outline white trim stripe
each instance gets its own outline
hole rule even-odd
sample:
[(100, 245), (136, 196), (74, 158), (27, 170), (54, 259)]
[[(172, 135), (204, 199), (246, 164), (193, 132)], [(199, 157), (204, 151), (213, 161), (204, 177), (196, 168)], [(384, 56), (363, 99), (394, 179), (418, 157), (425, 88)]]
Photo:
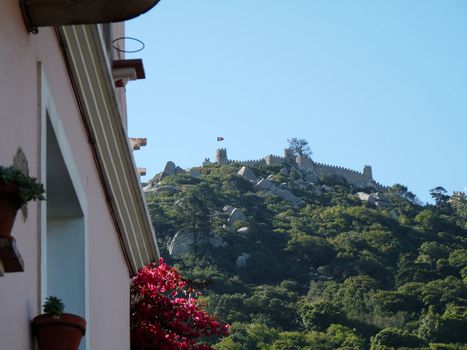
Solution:
[(122, 241), (123, 247), (129, 260), (130, 268), (132, 275), (145, 264), (158, 259), (159, 253), (148, 209), (141, 188), (132, 153), (130, 149), (110, 69), (105, 54), (105, 50), (102, 44), (97, 25), (59, 27), (58, 32), (66, 44), (65, 57), (71, 68), (71, 78), (75, 83), (79, 101), (83, 107), (84, 120), (88, 127), (91, 141), (96, 149), (98, 165), (103, 172), (105, 182), (103, 185), (110, 198), (109, 207), (114, 213)]

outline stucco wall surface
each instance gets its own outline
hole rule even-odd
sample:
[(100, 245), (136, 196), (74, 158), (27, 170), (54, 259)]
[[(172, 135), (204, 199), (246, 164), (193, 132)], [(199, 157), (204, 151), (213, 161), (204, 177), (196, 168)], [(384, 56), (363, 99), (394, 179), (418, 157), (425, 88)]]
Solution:
[[(22, 148), (28, 160), (30, 175), (40, 178), (41, 168), (41, 115), (40, 77), (42, 72), (56, 108), (57, 115), (63, 128), (60, 138), (65, 139), (69, 146), (72, 161), (75, 166), (75, 177), (83, 193), (86, 205), (84, 209), (86, 238), (85, 246), (86, 272), (86, 318), (88, 322), (87, 337), (88, 349), (129, 349), (129, 323), (128, 316), (129, 286), (129, 274), (105, 199), (68, 75), (54, 31), (50, 28), (40, 28), (39, 34), (33, 35), (26, 32), (17, 0), (0, 0), (0, 165), (10, 165), (18, 147)], [(28, 217), (25, 222), (19, 212), (12, 233), (17, 241), (18, 248), (24, 260), (24, 272), (6, 274), (0, 278), (0, 350), (33, 350), (33, 342), (30, 332), (30, 320), (39, 313), (42, 282), (40, 261), (41, 225), (45, 219), (44, 206), (31, 201), (28, 205)]]

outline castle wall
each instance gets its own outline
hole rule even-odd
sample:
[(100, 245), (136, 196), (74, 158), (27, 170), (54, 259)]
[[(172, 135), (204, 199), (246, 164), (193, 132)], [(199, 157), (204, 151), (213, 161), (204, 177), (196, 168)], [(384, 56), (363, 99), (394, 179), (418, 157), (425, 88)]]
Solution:
[(315, 168), (319, 175), (335, 175), (343, 177), (347, 182), (356, 186), (366, 187), (372, 185), (378, 187), (382, 187), (381, 185), (376, 183), (373, 179), (371, 175), (371, 167), (366, 166), (365, 169), (366, 171), (363, 173), (355, 170), (333, 165), (329, 165), (320, 163), (315, 163)]
[(270, 165), (264, 160), (266, 159), (260, 159), (256, 160), (251, 160), (243, 161), (233, 160), (229, 160), (229, 163), (238, 163), (242, 165), (249, 166)]
[(380, 191), (385, 190), (389, 188), (389, 186), (382, 185), (382, 184), (373, 180), (373, 184), (378, 191)]
[(282, 157), (273, 155), (269, 155), (264, 158), (266, 164), (269, 165), (282, 165), (285, 161), (286, 160), (285, 157)]
[(319, 175), (333, 175), (340, 176), (345, 179), (349, 183), (358, 186), (365, 187), (369, 185), (374, 185), (374, 182), (371, 176), (371, 171), (367, 171), (363, 173), (350, 169), (343, 167), (330, 165), (319, 163), (315, 163), (315, 168)]
[(289, 157), (284, 157), (271, 154), (261, 159), (244, 161), (228, 160), (226, 150), (224, 149), (218, 149), (217, 152), (216, 157), (218, 164), (236, 163), (247, 166), (270, 165), (281, 165), (295, 162), (295, 165), (304, 170), (313, 172), (318, 176), (328, 175), (333, 176), (339, 176), (345, 179), (350, 184), (360, 187), (372, 186), (379, 190), (385, 189), (386, 187), (374, 181), (372, 177), (372, 171), (371, 166), (365, 166), (363, 172), (343, 167), (314, 162), (308, 157), (298, 157), (294, 160), (292, 159), (292, 155), (285, 150), (285, 154)]

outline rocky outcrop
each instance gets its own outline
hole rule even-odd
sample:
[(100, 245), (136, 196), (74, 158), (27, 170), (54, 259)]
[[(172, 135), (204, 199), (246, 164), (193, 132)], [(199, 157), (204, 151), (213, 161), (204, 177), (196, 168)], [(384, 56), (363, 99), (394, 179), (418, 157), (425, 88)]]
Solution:
[(387, 207), (388, 203), (386, 199), (383, 194), (378, 192), (369, 194), (364, 192), (357, 192), (356, 195), (361, 201), (368, 202), (369, 205), (380, 207)]
[(159, 180), (161, 180), (165, 177), (167, 176), (174, 175), (176, 170), (176, 166), (174, 162), (170, 161), (168, 161), (165, 166), (163, 171), (162, 172), (159, 177)]
[(233, 225), (235, 222), (242, 221), (246, 221), (247, 219), (246, 217), (240, 209), (236, 208), (234, 208), (231, 212), (227, 221), (229, 225)]
[(262, 190), (266, 191), (270, 189), (271, 189), (271, 187), (275, 186), (271, 180), (267, 179), (262, 179), (258, 181), (255, 186), (257, 190)]
[(363, 192), (357, 192), (356, 195), (361, 201), (368, 201), (366, 202), (370, 201), (370, 194)]
[(178, 188), (174, 186), (163, 186), (157, 185), (159, 184), (153, 181), (143, 188), (143, 192), (148, 193), (165, 193), (171, 195), (179, 191), (179, 188)]
[(305, 182), (309, 184), (312, 184), (318, 181), (318, 175), (315, 173), (306, 173), (304, 177)]
[(278, 187), (275, 183), (268, 179), (262, 179), (256, 183), (255, 188), (260, 191), (264, 191), (266, 194), (278, 196), (284, 200), (294, 205), (298, 206), (304, 203), (300, 198), (296, 196), (289, 190), (284, 188)]
[(158, 181), (161, 181), (164, 177), (180, 173), (185, 173), (185, 170), (175, 165), (175, 163), (171, 161), (168, 161), (163, 171), (159, 174), (158, 179)]
[(280, 169), (279, 173), (285, 176), (288, 176), (289, 174), (289, 170), (285, 167), (284, 167)]
[(248, 228), (250, 227), (242, 227), (238, 229), (237, 232), (238, 233), (244, 233), (242, 234), (248, 233), (250, 229)]
[[(194, 233), (190, 232), (182, 231), (178, 231), (169, 242), (168, 247), (169, 254), (173, 257), (183, 254), (193, 252), (195, 241), (195, 237)], [(207, 234), (199, 234), (198, 241), (198, 246), (204, 246), (208, 245), (214, 248), (218, 248), (227, 246), (227, 243), (221, 238), (217, 235), (213, 233), (209, 233)]]
[(223, 207), (223, 211), (228, 215), (230, 216), (230, 215), (235, 208), (232, 206), (227, 205)]
[(152, 192), (155, 185), (155, 182), (150, 182), (145, 186), (143, 188), (143, 192)]
[(238, 257), (237, 256), (236, 263), (236, 268), (238, 269), (245, 268), (247, 264), (246, 264), (248, 259), (250, 256), (250, 254), (246, 253), (241, 253), (243, 254)]
[(284, 189), (276, 187), (274, 187), (274, 189), (268, 191), (273, 194), (278, 196), (284, 200), (291, 203), (292, 204), (298, 206), (304, 203), (300, 198), (294, 195), (291, 191)]
[(252, 181), (257, 181), (257, 177), (255, 175), (252, 171), (252, 170), (245, 166), (243, 166), (238, 172), (237, 174), (241, 176), (247, 180)]

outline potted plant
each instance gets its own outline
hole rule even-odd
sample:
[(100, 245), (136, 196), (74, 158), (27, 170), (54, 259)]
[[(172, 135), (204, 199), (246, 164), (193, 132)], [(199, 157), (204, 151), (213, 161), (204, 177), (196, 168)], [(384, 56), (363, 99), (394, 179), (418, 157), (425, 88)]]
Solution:
[(44, 200), (44, 189), (42, 184), (37, 182), (35, 178), (27, 176), (21, 171), (13, 167), (8, 167), (0, 166), (0, 236), (9, 237), (18, 209), (30, 200)]
[(64, 313), (64, 304), (58, 297), (49, 296), (43, 306), (44, 314), (35, 317), (32, 322), (32, 331), (37, 340), (38, 346), (38, 350), (74, 350), (78, 349), (81, 339), (85, 332), (86, 321), (79, 316), (71, 314)]

